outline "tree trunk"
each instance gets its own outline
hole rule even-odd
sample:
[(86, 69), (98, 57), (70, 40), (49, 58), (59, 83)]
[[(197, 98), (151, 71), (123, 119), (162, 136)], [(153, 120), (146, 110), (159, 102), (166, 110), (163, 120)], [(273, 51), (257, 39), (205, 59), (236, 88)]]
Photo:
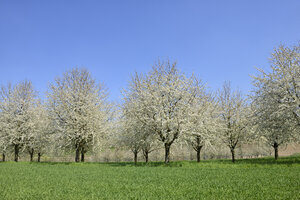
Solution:
[(148, 163), (148, 159), (149, 155), (148, 157), (149, 152), (148, 151), (144, 151), (144, 154), (145, 162)]
[(194, 146), (195, 151), (196, 149), (197, 155), (197, 162), (200, 162), (200, 153), (203, 146), (202, 144), (201, 146), (201, 140), (200, 136), (197, 136), (196, 139), (196, 146)]
[(134, 151), (134, 160), (135, 166), (137, 163), (137, 161), (138, 151)]
[(2, 157), (2, 161), (5, 162), (5, 154), (3, 152)]
[(40, 162), (41, 154), (42, 153), (38, 153), (38, 162)]
[(83, 148), (82, 147), (81, 154), (81, 162), (84, 162), (85, 160), (85, 153)]
[(79, 162), (80, 150), (77, 146), (76, 151), (75, 158), (75, 162)]
[(30, 158), (30, 162), (33, 162), (34, 150), (32, 147), (30, 151), (29, 149)]
[(234, 164), (235, 162), (235, 148), (231, 147), (232, 161)]
[(279, 147), (278, 143), (275, 142), (273, 146), (274, 148), (275, 153), (274, 151), (275, 156), (275, 160), (279, 159), (278, 158), (278, 145)]
[(167, 143), (165, 143), (165, 164), (169, 163), (170, 161), (170, 147), (171, 145)]
[(202, 147), (203, 146), (198, 146), (196, 151), (197, 153), (197, 162), (200, 162), (200, 154)]
[(18, 162), (19, 154), (19, 145), (17, 144), (14, 145), (15, 156), (14, 161), (17, 162)]

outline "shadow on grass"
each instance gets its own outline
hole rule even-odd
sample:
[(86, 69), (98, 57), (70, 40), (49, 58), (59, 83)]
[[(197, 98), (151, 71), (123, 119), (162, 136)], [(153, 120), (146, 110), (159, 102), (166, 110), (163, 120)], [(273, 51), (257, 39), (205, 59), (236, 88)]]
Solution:
[(271, 157), (264, 158), (246, 159), (242, 159), (237, 161), (237, 163), (246, 164), (254, 164), (267, 165), (271, 165), (275, 164), (276, 165), (280, 164), (287, 165), (296, 164), (300, 164), (300, 156), (290, 156), (288, 157), (281, 157), (277, 159), (279, 160), (275, 160), (275, 158)]
[(166, 164), (163, 162), (150, 162), (146, 163), (144, 162), (139, 162), (135, 164), (134, 162), (118, 162), (108, 163), (104, 163), (102, 164), (108, 165), (114, 167), (128, 166), (137, 167), (169, 167), (182, 167), (182, 161), (174, 161), (176, 162), (171, 162), (167, 164)]
[(159, 166), (168, 167), (181, 167), (182, 165), (182, 161), (176, 161), (166, 164), (163, 162), (149, 162), (147, 163), (143, 162), (139, 162), (135, 164), (134, 162), (81, 162), (77, 163), (73, 162), (50, 162), (46, 161), (48, 162), (26, 162), (29, 164), (48, 165), (75, 165), (73, 166), (79, 165), (77, 166), (84, 165), (99, 165), (115, 167), (138, 167), (146, 167), (144, 166), (151, 167), (161, 167)]
[(136, 164), (133, 162), (86, 162), (82, 163), (82, 162), (77, 163), (73, 162), (39, 162), (41, 163), (35, 162), (28, 162), (28, 164), (52, 165), (79, 165), (77, 166), (84, 165), (88, 165), (90, 164), (95, 165), (99, 165), (115, 167), (180, 167), (188, 165), (192, 166), (195, 165), (216, 164), (214, 165), (223, 164), (244, 165), (242, 164), (251, 165), (285, 165), (300, 164), (300, 155), (295, 155), (297, 156), (281, 157), (278, 158), (280, 159), (276, 160), (272, 157), (241, 159), (237, 159), (235, 163), (232, 163), (231, 159), (209, 160), (202, 160), (199, 164), (195, 161), (173, 161), (167, 164), (163, 162), (149, 162), (147, 163), (143, 162), (139, 162)]
[(296, 156), (280, 157), (279, 156), (278, 160), (274, 160), (276, 159), (273, 157), (254, 158), (242, 159), (237, 159), (235, 163), (232, 163), (231, 159), (210, 160), (206, 160), (202, 162), (204, 163), (209, 163), (214, 164), (212, 163), (218, 164), (216, 163), (225, 164), (249, 164), (269, 165), (276, 165), (280, 164), (287, 165), (296, 164), (300, 164), (300, 155), (294, 155)]

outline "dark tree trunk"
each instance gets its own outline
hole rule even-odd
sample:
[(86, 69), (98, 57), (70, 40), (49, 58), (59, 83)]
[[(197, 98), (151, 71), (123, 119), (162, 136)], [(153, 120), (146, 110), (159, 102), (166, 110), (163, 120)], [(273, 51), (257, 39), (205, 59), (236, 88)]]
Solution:
[(232, 162), (235, 163), (235, 148), (231, 147), (230, 149), (231, 149), (232, 158)]
[(279, 147), (278, 143), (275, 142), (273, 146), (274, 148), (275, 153), (274, 151), (275, 156), (275, 160), (279, 159), (278, 158), (278, 145)]
[(19, 154), (19, 145), (17, 144), (15, 145), (14, 146), (15, 156), (14, 161), (17, 162), (18, 162)]
[(41, 154), (42, 153), (38, 153), (38, 160), (36, 161), (40, 162)]
[(79, 162), (80, 152), (80, 150), (77, 146), (75, 156), (75, 162)]
[(147, 148), (143, 148), (145, 149), (142, 149), (143, 155), (145, 159), (145, 162), (148, 163), (149, 158), (148, 160), (149, 156), (149, 150)]
[(200, 162), (200, 155), (202, 147), (203, 146), (198, 146), (196, 150), (197, 154), (197, 162)]
[(201, 146), (201, 140), (200, 136), (197, 136), (196, 139), (196, 145), (194, 145), (194, 149), (197, 153), (197, 162), (200, 162), (200, 153), (203, 146), (202, 144)]
[(165, 143), (165, 164), (169, 163), (170, 161), (170, 147), (171, 145), (167, 143)]
[(148, 163), (148, 159), (149, 155), (148, 156), (149, 152), (147, 151), (145, 151), (144, 154), (145, 162)]
[(134, 151), (134, 160), (135, 166), (137, 163), (137, 161), (138, 151)]
[(32, 147), (29, 151), (30, 157), (30, 162), (33, 162), (34, 150)]
[(3, 152), (2, 157), (2, 161), (5, 162), (5, 154)]
[(84, 148), (82, 148), (81, 153), (81, 162), (84, 162), (85, 160), (85, 155)]

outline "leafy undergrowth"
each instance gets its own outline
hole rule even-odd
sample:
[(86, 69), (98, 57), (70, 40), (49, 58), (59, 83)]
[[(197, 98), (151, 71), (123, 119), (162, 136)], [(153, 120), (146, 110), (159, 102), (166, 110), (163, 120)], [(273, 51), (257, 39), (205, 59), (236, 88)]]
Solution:
[(300, 156), (280, 158), (277, 162), (271, 158), (249, 159), (236, 160), (238, 161), (233, 165), (230, 160), (222, 160), (202, 161), (199, 163), (186, 161), (178, 162), (172, 162), (166, 165), (161, 162), (153, 162), (146, 164), (140, 163), (136, 166), (132, 163), (121, 162), (119, 163), (30, 163), (26, 162), (14, 163), (12, 162), (0, 163), (0, 199), (9, 199), (13, 200), (20, 199), (273, 199), (300, 199)]

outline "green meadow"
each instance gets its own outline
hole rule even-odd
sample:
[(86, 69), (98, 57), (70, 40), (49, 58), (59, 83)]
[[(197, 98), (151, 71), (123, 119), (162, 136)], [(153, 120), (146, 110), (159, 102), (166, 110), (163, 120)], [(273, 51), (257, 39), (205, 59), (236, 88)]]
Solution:
[(171, 162), (168, 166), (160, 162), (140, 163), (136, 164), (123, 162), (117, 163), (40, 163), (18, 162), (20, 163), (8, 162), (0, 163), (0, 199), (8, 199), (12, 200), (23, 199), (265, 199), (300, 199), (300, 156), (283, 157), (276, 161), (272, 158), (250, 159), (243, 159), (239, 160), (234, 164), (229, 160), (218, 160), (202, 161), (198, 163), (190, 161)]

